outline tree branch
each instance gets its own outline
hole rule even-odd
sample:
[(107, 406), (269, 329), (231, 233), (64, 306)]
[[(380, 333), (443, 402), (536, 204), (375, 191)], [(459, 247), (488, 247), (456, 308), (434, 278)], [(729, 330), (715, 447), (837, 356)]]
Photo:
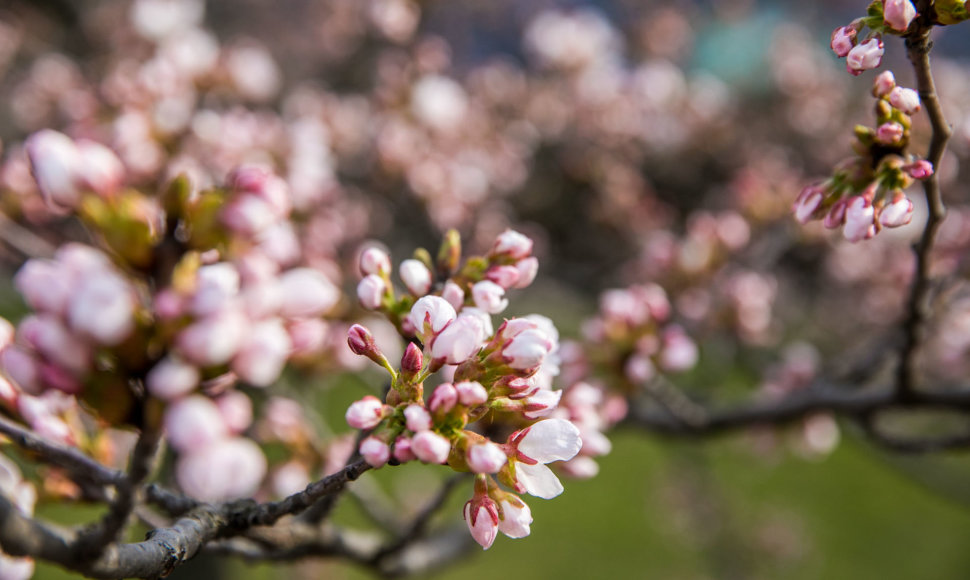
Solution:
[(930, 63), (931, 42), (929, 36), (933, 26), (930, 16), (933, 12), (928, 2), (922, 2), (919, 17), (910, 33), (906, 37), (907, 55), (913, 66), (916, 77), (918, 93), (931, 125), (932, 135), (926, 159), (933, 165), (934, 173), (922, 183), (928, 207), (927, 221), (920, 240), (914, 249), (916, 260), (916, 265), (913, 282), (907, 302), (907, 314), (903, 325), (904, 343), (901, 350), (896, 382), (897, 397), (904, 398), (912, 396), (916, 387), (915, 367), (917, 351), (923, 326), (927, 317), (927, 304), (930, 285), (930, 256), (937, 233), (946, 214), (939, 185), (939, 165), (951, 134), (951, 129), (944, 116), (937, 94)]

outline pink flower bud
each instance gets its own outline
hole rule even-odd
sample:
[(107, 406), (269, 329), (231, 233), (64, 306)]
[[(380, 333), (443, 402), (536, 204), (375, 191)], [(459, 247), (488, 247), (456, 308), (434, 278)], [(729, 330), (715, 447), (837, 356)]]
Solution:
[(27, 317), (19, 323), (18, 334), (22, 340), (37, 350), (49, 361), (78, 376), (85, 374), (91, 366), (92, 352), (88, 344), (66, 329), (57, 317), (50, 315), (42, 314)]
[(840, 58), (847, 56), (855, 45), (857, 32), (855, 28), (844, 26), (835, 29), (832, 33), (831, 37), (830, 46), (834, 53)]
[(246, 430), (252, 423), (253, 415), (252, 401), (247, 395), (237, 390), (231, 390), (216, 398), (214, 401), (227, 427), (232, 434), (239, 434)]
[(185, 453), (211, 445), (217, 441), (228, 436), (228, 428), (217, 406), (208, 398), (196, 395), (179, 400), (173, 403), (165, 410), (164, 425), (167, 437), (172, 446), (180, 452)]
[(898, 143), (902, 140), (904, 134), (904, 130), (903, 126), (895, 122), (888, 122), (878, 126), (875, 137), (877, 141), (883, 144), (890, 145)]
[(457, 317), (454, 307), (442, 298), (437, 296), (424, 296), (417, 301), (412, 308), (409, 317), (419, 336), (423, 339), (430, 338), (430, 335), (439, 333), (452, 321)]
[(134, 331), (135, 298), (133, 289), (122, 277), (111, 272), (103, 271), (82, 281), (71, 298), (68, 307), (68, 316), (71, 327), (75, 330), (90, 337), (102, 345), (114, 346), (120, 343)]
[(416, 457), (411, 450), (411, 439), (406, 436), (402, 435), (397, 437), (394, 443), (393, 455), (396, 460), (402, 464), (416, 459)]
[(857, 242), (861, 240), (870, 238), (875, 234), (874, 223), (874, 209), (870, 201), (864, 197), (860, 196), (855, 196), (848, 199), (845, 214), (845, 222), (843, 233), (846, 239), (852, 242)]
[(353, 428), (358, 429), (371, 429), (379, 425), (385, 415), (383, 403), (376, 397), (368, 395), (350, 405), (345, 415), (346, 422)]
[(255, 236), (266, 231), (277, 222), (269, 205), (265, 201), (254, 195), (240, 195), (224, 205), (219, 216), (222, 223), (233, 232), (247, 236)]
[(465, 293), (460, 286), (459, 286), (450, 280), (446, 282), (446, 283), (442, 292), (442, 298), (445, 300), (456, 310), (460, 309), (464, 302)]
[(267, 461), (261, 449), (252, 441), (245, 438), (238, 437), (219, 440), (201, 448), (186, 451), (184, 455), (180, 456), (176, 465), (176, 479), (184, 492), (191, 497), (208, 502), (217, 502), (252, 497), (258, 489), (267, 471)]
[(443, 361), (448, 364), (460, 364), (474, 355), (481, 349), (484, 339), (484, 330), (481, 320), (476, 316), (471, 316), (463, 314), (446, 326), (434, 339), (431, 346), (431, 355), (434, 360)]
[(557, 407), (564, 391), (553, 391), (549, 389), (538, 389), (524, 401), (522, 412), (525, 417), (531, 419), (536, 419), (549, 416)]
[(15, 287), (34, 310), (58, 314), (62, 314), (66, 309), (69, 298), (74, 290), (71, 286), (70, 282), (56, 262), (47, 260), (32, 259), (27, 261), (14, 278)]
[(240, 285), (240, 274), (233, 264), (226, 262), (221, 262), (200, 267), (197, 272), (195, 293), (191, 298), (189, 304), (192, 313), (198, 316), (205, 316), (213, 313), (223, 308), (228, 301), (239, 293)]
[(882, 207), (879, 216), (880, 225), (890, 228), (898, 227), (909, 224), (912, 220), (914, 208), (912, 201), (900, 191), (896, 191), (894, 195), (892, 201)]
[(536, 277), (538, 270), (538, 259), (534, 257), (528, 257), (518, 261), (515, 266), (518, 272), (518, 278), (514, 286), (516, 288), (525, 288), (532, 284)]
[(458, 394), (456, 389), (452, 383), (443, 383), (434, 389), (428, 405), (430, 410), (434, 413), (439, 414), (445, 414), (451, 411), (458, 402)]
[(919, 160), (907, 165), (902, 168), (914, 179), (924, 179), (932, 175), (934, 171), (932, 164), (926, 160)]
[(504, 265), (490, 267), (485, 275), (488, 280), (497, 284), (505, 289), (514, 287), (518, 282), (520, 275), (519, 271), (516, 266)]
[(413, 432), (418, 432), (430, 430), (432, 425), (432, 420), (430, 415), (426, 409), (422, 406), (417, 404), (413, 404), (404, 409), (404, 414), (407, 428)]
[(378, 468), (386, 464), (390, 457), (390, 448), (387, 443), (374, 436), (369, 436), (362, 441), (358, 450), (367, 463), (376, 468)]
[(405, 260), (401, 263), (399, 273), (402, 280), (410, 293), (416, 296), (424, 296), (430, 290), (432, 282), (431, 273), (423, 263), (417, 260), (411, 259)]
[(409, 342), (405, 350), (401, 363), (401, 370), (403, 374), (413, 377), (420, 373), (423, 367), (423, 354), (420, 348), (413, 342)]
[(902, 32), (907, 30), (912, 20), (916, 17), (917, 13), (915, 8), (910, 0), (884, 0), (884, 20), (890, 27), (898, 31)]
[(513, 230), (508, 229), (498, 236), (491, 252), (494, 255), (498, 256), (505, 255), (518, 260), (530, 256), (534, 242), (526, 236)]
[(462, 405), (469, 407), (474, 407), (485, 404), (488, 400), (488, 394), (484, 387), (477, 381), (463, 381), (455, 384), (455, 388), (458, 394), (458, 398)]
[(201, 378), (198, 368), (184, 361), (174, 354), (170, 354), (154, 366), (148, 373), (146, 379), (147, 390), (155, 397), (164, 400), (173, 400), (181, 397), (194, 390), (199, 383)]
[(883, 43), (880, 38), (873, 38), (868, 41), (852, 48), (847, 55), (847, 70), (855, 76), (860, 75), (862, 71), (877, 68), (881, 63), (881, 59), (884, 53)]
[(823, 226), (829, 229), (833, 229), (844, 225), (846, 206), (848, 205), (846, 200), (841, 199), (834, 204), (823, 219)]
[(32, 172), (45, 202), (50, 206), (73, 208), (79, 203), (81, 194), (79, 183), (82, 161), (75, 144), (68, 136), (52, 130), (46, 129), (30, 135), (25, 144), (25, 149), (30, 160)]
[(280, 319), (272, 318), (260, 322), (252, 326), (250, 333), (246, 336), (231, 363), (231, 369), (244, 381), (254, 386), (261, 387), (268, 386), (278, 379), (292, 350), (292, 342)]
[(248, 333), (249, 321), (242, 313), (234, 309), (229, 309), (201, 319), (188, 326), (177, 335), (176, 342), (179, 352), (186, 360), (203, 368), (225, 364), (236, 354)]
[(365, 327), (359, 324), (354, 324), (348, 330), (348, 344), (351, 350), (355, 354), (368, 357), (374, 360), (376, 357), (379, 362), (379, 357), (383, 356), (376, 344), (373, 334)]
[(546, 334), (535, 327), (521, 332), (514, 337), (502, 351), (503, 356), (511, 368), (519, 370), (528, 370), (533, 369), (541, 365), (547, 355), (553, 347), (553, 343)]
[(912, 89), (900, 87), (895, 87), (889, 94), (890, 105), (908, 115), (914, 114), (922, 109), (918, 93)]
[(362, 307), (369, 310), (376, 310), (380, 308), (382, 304), (386, 289), (386, 285), (384, 281), (380, 276), (373, 274), (369, 274), (362, 279), (358, 284), (357, 289), (357, 297)]
[(75, 144), (79, 158), (79, 182), (102, 197), (110, 196), (121, 186), (125, 173), (124, 166), (113, 151), (100, 143), (88, 140), (80, 140)]
[(0, 351), (0, 369), (24, 392), (30, 394), (39, 394), (42, 390), (40, 374), (40, 362), (26, 350), (17, 345), (11, 345)]
[(287, 328), (293, 349), (292, 356), (305, 356), (319, 352), (327, 337), (329, 329), (327, 323), (320, 319), (316, 318), (308, 319), (297, 319), (289, 321)]
[(317, 316), (331, 309), (340, 300), (340, 291), (327, 278), (322, 272), (311, 268), (294, 268), (283, 273), (279, 280), (283, 305), (279, 314), (288, 318)]
[(480, 498), (477, 496), (465, 504), (463, 515), (472, 536), (479, 545), (485, 550), (491, 547), (497, 535), (499, 519), (497, 506), (494, 501), (486, 496)]
[(877, 98), (883, 97), (889, 94), (896, 86), (894, 76), (892, 72), (887, 70), (879, 74), (875, 79), (872, 90), (873, 95)]
[(823, 189), (819, 186), (809, 186), (802, 190), (802, 191), (796, 199), (792, 207), (795, 218), (800, 224), (805, 224), (813, 218), (815, 212), (821, 204), (823, 199)]
[(466, 454), (466, 459), (469, 467), (473, 473), (480, 474), (491, 474), (496, 473), (504, 467), (508, 460), (507, 456), (500, 446), (490, 441), (473, 444), (468, 447)]
[(425, 463), (438, 464), (443, 464), (448, 458), (451, 448), (451, 442), (444, 437), (431, 431), (421, 431), (413, 436), (411, 440), (411, 450), (418, 459)]
[(481, 309), (490, 314), (497, 314), (503, 311), (508, 305), (508, 300), (504, 298), (504, 288), (493, 282), (486, 280), (474, 284), (472, 288), (472, 295), (476, 306)]
[(384, 275), (391, 273), (391, 264), (390, 259), (387, 253), (375, 247), (370, 247), (363, 251), (360, 256), (359, 266), (360, 270), (363, 275)]
[(692, 368), (698, 360), (698, 350), (696, 345), (679, 326), (670, 326), (664, 330), (662, 338), (663, 344), (660, 359), (660, 364), (664, 370), (674, 372), (682, 371)]

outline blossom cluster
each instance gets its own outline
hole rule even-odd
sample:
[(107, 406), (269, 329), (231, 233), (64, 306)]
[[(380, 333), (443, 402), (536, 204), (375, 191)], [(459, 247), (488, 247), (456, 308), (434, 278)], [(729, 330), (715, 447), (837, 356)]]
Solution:
[[(38, 192), (52, 211), (76, 216), (86, 223), (102, 249), (78, 243), (63, 244), (50, 259), (29, 259), (15, 276), (15, 286), (33, 312), (14, 325), (2, 320), (3, 339), (0, 344), (0, 402), (44, 437), (71, 445), (91, 444), (82, 415), (91, 411), (110, 425), (122, 427), (130, 423), (133, 410), (147, 395), (164, 407), (157, 429), (163, 429), (176, 454), (175, 476), (183, 490), (191, 496), (210, 501), (252, 496), (261, 486), (268, 467), (261, 448), (247, 435), (254, 415), (251, 399), (238, 387), (263, 388), (277, 381), (288, 362), (308, 360), (318, 364), (328, 348), (329, 324), (324, 318), (340, 301), (340, 292), (329, 274), (306, 263), (291, 215), (294, 202), (288, 183), (264, 166), (242, 164), (226, 176), (226, 187), (201, 190), (181, 175), (157, 197), (123, 185), (132, 178), (117, 154), (103, 145), (46, 129), (31, 136), (25, 145)], [(138, 377), (140, 391), (131, 389), (131, 377)]]
[[(846, 68), (849, 73), (856, 76), (867, 70), (879, 68), (884, 52), (882, 34), (904, 34), (918, 14), (911, 0), (875, 0), (870, 4), (867, 16), (857, 19), (848, 25), (837, 28), (832, 32), (830, 46), (837, 56), (846, 58)], [(870, 31), (865, 41), (860, 41), (859, 34), (867, 26)]]
[[(563, 392), (552, 389), (552, 378), (558, 374), (558, 333), (550, 320), (538, 315), (506, 319), (495, 329), (490, 316), (507, 308), (506, 291), (530, 285), (539, 265), (532, 253), (533, 240), (511, 229), (501, 233), (485, 256), (471, 256), (462, 263), (459, 235), (449, 231), (433, 264), (427, 252), (416, 252), (417, 258), (402, 261), (398, 272), (408, 293), (396, 294), (390, 279), (392, 271), (389, 255), (373, 247), (361, 253), (358, 296), (363, 306), (385, 312), (409, 341), (398, 368), (388, 361), (367, 328), (356, 324), (349, 330), (348, 343), (353, 352), (369, 358), (390, 372), (391, 386), (384, 400), (370, 395), (353, 403), (346, 412), (347, 423), (355, 428), (369, 431), (359, 444), (359, 453), (373, 466), (418, 460), (476, 474), (475, 495), (465, 506), (465, 517), (473, 537), (486, 549), (491, 546), (498, 530), (515, 539), (529, 534), (531, 519), (529, 507), (515, 494), (524, 493), (547, 499), (559, 495), (564, 489), (546, 463), (572, 459), (583, 445), (579, 429), (567, 420), (547, 417), (555, 411)], [(499, 443), (475, 424), (502, 422), (517, 428)], [(439, 371), (444, 378), (425, 398), (424, 383)]]
[(935, 170), (928, 161), (918, 159), (908, 153), (912, 116), (921, 109), (919, 97), (914, 90), (898, 86), (891, 71), (884, 71), (875, 79), (872, 94), (877, 99), (875, 109), (877, 128), (857, 126), (855, 130), (855, 155), (837, 165), (831, 177), (823, 182), (808, 186), (797, 197), (792, 208), (796, 220), (803, 224), (813, 220), (820, 220), (828, 228), (842, 227), (845, 238), (853, 242), (871, 238), (884, 227), (893, 228), (908, 224), (912, 219), (914, 205), (904, 192), (915, 180), (928, 178)]

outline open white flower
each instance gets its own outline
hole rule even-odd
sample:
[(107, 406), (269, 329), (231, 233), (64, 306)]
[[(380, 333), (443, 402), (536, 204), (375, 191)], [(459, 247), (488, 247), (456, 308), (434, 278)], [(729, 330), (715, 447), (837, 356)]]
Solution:
[(546, 464), (556, 461), (563, 461), (571, 459), (577, 454), (582, 446), (582, 442), (579, 431), (571, 422), (561, 419), (546, 419), (511, 435), (508, 443), (514, 450), (514, 454), (510, 454), (510, 463), (513, 467), (515, 490), (545, 499), (550, 499), (561, 494), (564, 488), (557, 477)]

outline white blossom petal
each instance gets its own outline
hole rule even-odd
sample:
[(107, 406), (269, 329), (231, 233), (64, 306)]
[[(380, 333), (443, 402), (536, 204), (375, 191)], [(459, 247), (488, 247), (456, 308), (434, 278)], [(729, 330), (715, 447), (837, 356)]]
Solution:
[(577, 454), (582, 446), (582, 442), (579, 430), (569, 421), (562, 419), (547, 419), (532, 425), (518, 446), (518, 450), (528, 457), (542, 463), (547, 463), (560, 460), (569, 460)]
[(531, 495), (545, 499), (551, 499), (561, 494), (564, 489), (561, 483), (554, 473), (544, 464), (539, 464), (531, 465), (520, 462), (516, 462), (515, 470), (517, 482)]

